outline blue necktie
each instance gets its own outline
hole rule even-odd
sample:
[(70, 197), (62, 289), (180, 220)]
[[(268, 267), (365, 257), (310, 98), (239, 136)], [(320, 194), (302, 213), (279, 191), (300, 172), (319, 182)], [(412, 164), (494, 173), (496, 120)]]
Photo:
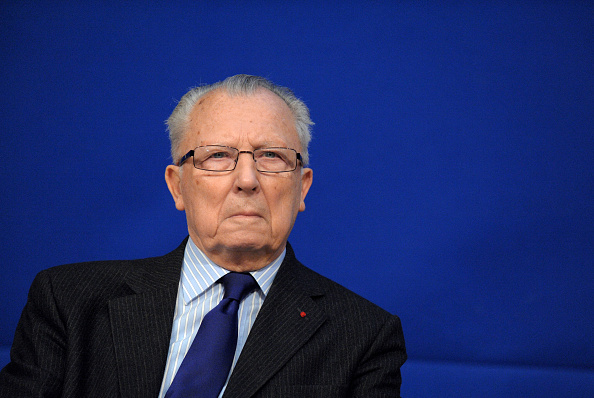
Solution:
[(233, 360), (237, 344), (238, 324), (238, 312), (239, 304), (244, 297), (257, 288), (257, 283), (249, 273), (242, 273), (230, 272), (220, 279), (224, 286), (224, 299), (205, 316), (194, 340), (164, 398), (217, 398), (227, 379)]

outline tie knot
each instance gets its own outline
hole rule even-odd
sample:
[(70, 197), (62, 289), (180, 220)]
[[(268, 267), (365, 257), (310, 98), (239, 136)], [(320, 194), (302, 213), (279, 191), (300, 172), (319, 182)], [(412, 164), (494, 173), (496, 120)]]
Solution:
[(224, 286), (224, 298), (230, 298), (240, 302), (245, 296), (253, 291), (258, 287), (257, 283), (250, 273), (246, 273), (231, 272), (220, 278)]

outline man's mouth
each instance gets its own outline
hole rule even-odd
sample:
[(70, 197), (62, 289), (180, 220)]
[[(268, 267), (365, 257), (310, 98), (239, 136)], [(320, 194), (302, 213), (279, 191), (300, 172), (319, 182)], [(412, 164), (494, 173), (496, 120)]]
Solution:
[(260, 214), (256, 212), (242, 212), (234, 214), (230, 217), (260, 217)]

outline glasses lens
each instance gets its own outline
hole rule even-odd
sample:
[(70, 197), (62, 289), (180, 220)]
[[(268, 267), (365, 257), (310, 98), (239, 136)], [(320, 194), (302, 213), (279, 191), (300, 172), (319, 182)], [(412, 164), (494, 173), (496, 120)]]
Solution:
[(295, 150), (287, 148), (262, 148), (254, 151), (254, 158), (256, 162), (256, 166), (259, 171), (276, 172), (290, 171), (295, 170), (296, 167), (297, 155)]
[(196, 168), (211, 171), (222, 171), (233, 170), (235, 166), (235, 161), (237, 157), (238, 151), (233, 148), (222, 146), (203, 146), (195, 149), (194, 154), (194, 164)]

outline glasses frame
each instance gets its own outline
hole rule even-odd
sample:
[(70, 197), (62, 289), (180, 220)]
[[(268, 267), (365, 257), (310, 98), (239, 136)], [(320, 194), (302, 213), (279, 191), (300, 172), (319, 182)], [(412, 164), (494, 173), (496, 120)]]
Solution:
[[(259, 148), (253, 151), (241, 151), (238, 149), (233, 147), (222, 145), (205, 145), (203, 146), (199, 146), (194, 149), (189, 151), (181, 158), (177, 164), (177, 166), (182, 166), (187, 159), (191, 157), (193, 158), (192, 164), (196, 169), (213, 172), (226, 172), (235, 170), (237, 165), (240, 154), (244, 153), (251, 154), (253, 159), (256, 166), (257, 171), (263, 173), (270, 173), (275, 174), (295, 171), (297, 168), (297, 161), (301, 162), (301, 165), (303, 165), (303, 160), (301, 154), (292, 148), (284, 147), (271, 147)], [(195, 151), (199, 148), (203, 148), (205, 147), (214, 147), (227, 148), (232, 149), (238, 152), (234, 162), (234, 165), (232, 169), (222, 170), (213, 170), (201, 168), (196, 165), (194, 155)], [(289, 170), (275, 171), (264, 171), (258, 169), (258, 163), (255, 158), (254, 151), (265, 150), (268, 149), (286, 149), (295, 152), (296, 156), (295, 168)]]

